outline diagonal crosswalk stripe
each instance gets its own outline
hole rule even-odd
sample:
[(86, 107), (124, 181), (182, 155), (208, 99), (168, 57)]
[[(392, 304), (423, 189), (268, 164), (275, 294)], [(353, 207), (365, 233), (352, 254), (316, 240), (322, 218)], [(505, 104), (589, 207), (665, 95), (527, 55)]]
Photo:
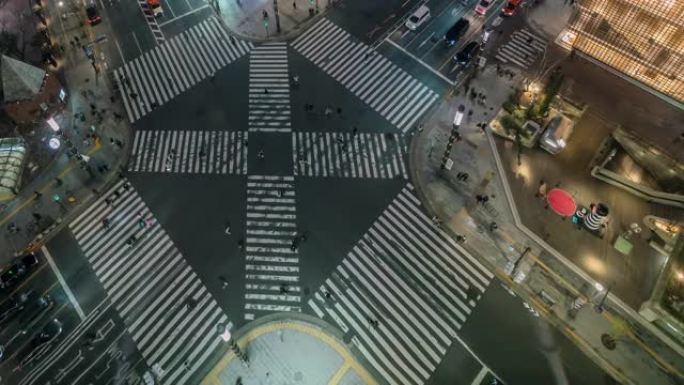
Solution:
[(296, 39), (292, 45), (297, 51), (339, 82), (404, 133), (408, 131), (437, 99), (439, 95), (368, 46), (358, 41), (345, 31), (330, 21), (324, 18)]
[(247, 148), (248, 132), (238, 131), (164, 131), (138, 130), (135, 135), (132, 155), (129, 165), (129, 171), (140, 172), (215, 174), (232, 174), (243, 175), (247, 173)]
[(547, 43), (545, 39), (526, 28), (521, 29), (512, 33), (509, 41), (499, 47), (495, 56), (500, 62), (514, 64), (523, 68), (527, 68), (534, 64), (539, 58), (546, 48)]
[(253, 47), (253, 43), (233, 38), (215, 18), (211, 17), (186, 30), (133, 60), (114, 70), (114, 75), (130, 122), (134, 122), (148, 114), (154, 109), (164, 104), (204, 79), (214, 76), (215, 72), (248, 53)]
[(249, 175), (247, 182), (247, 198), (245, 254), (246, 261), (245, 292), (245, 320), (253, 320), (256, 316), (274, 312), (291, 311), (300, 312), (301, 288), (299, 284), (299, 273), (298, 242), (302, 241), (296, 227), (296, 204), (293, 176), (271, 176)]
[(406, 385), (422, 385), (428, 380), (440, 362), (481, 295), (486, 289), (494, 275), (468, 254), (443, 231), (432, 222), (422, 210), (412, 187), (409, 183), (387, 208), (308, 302), (314, 314), (320, 318), (328, 317), (346, 333), (350, 333), (352, 341), (364, 357), (389, 384)]
[(119, 182), (74, 220), (69, 227), (113, 304), (126, 324), (127, 330), (149, 366), (157, 364), (165, 369), (159, 381), (167, 385), (185, 384), (193, 373), (199, 370), (211, 354), (217, 352), (221, 340), (216, 331), (216, 325), (227, 323), (227, 317), (161, 226), (157, 223), (149, 209), (126, 179)]
[(294, 176), (323, 177), (372, 178), (390, 179), (399, 178), (408, 179), (405, 161), (406, 145), (402, 136), (389, 134), (349, 133), (339, 133), (295, 132), (292, 137)]
[(249, 132), (291, 132), (290, 111), (289, 81), (287, 47), (286, 43), (266, 43), (254, 49), (250, 53), (249, 96)]

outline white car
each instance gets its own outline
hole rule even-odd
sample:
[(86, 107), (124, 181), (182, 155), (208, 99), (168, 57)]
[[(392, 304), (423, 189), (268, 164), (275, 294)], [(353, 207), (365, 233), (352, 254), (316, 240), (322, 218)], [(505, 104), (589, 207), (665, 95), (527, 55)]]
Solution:
[(410, 30), (414, 31), (430, 18), (430, 9), (426, 5), (422, 5), (406, 20), (405, 26)]
[(481, 0), (475, 8), (475, 12), (480, 15), (485, 15), (491, 6), (493, 4), (494, 0)]

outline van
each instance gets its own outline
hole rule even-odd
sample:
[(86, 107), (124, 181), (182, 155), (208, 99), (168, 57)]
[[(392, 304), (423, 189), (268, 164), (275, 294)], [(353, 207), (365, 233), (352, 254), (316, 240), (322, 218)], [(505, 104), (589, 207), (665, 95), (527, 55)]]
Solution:
[(550, 120), (547, 125), (545, 131), (540, 140), (540, 144), (541, 148), (554, 155), (560, 153), (565, 148), (574, 129), (574, 122), (565, 116), (559, 115)]
[(466, 33), (469, 27), (469, 21), (464, 18), (460, 18), (446, 33), (444, 39), (447, 47), (451, 47), (455, 45), (460, 38)]
[(430, 9), (426, 5), (422, 5), (406, 20), (405, 26), (410, 30), (414, 31), (430, 18), (431, 14), (430, 13)]

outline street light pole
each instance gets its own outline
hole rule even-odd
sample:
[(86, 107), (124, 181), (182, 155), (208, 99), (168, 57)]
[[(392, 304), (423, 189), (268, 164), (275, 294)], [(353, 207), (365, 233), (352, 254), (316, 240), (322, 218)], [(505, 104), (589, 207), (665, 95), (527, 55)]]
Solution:
[(442, 170), (446, 169), (447, 163), (449, 159), (453, 144), (460, 136), (459, 130), (464, 114), (465, 106), (461, 104), (458, 108), (453, 121), (451, 132), (451, 134), (448, 141), (442, 158), (441, 167)]
[(276, 23), (277, 32), (280, 33), (281, 31), (280, 21), (279, 17), (278, 4), (277, 0), (273, 0), (273, 4), (275, 17)]

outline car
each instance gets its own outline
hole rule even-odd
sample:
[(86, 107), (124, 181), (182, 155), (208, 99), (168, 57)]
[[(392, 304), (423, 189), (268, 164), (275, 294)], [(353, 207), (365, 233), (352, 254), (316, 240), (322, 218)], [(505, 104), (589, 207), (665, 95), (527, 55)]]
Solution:
[(448, 47), (455, 45), (458, 40), (466, 33), (469, 27), (470, 23), (467, 19), (461, 17), (446, 33), (444, 39), (447, 46)]
[(455, 62), (463, 66), (468, 65), (471, 61), (480, 51), (480, 44), (475, 41), (471, 41), (464, 46), (453, 58)]
[(87, 5), (86, 7), (87, 23), (92, 26), (99, 24), (102, 20), (101, 15), (100, 17), (99, 11), (95, 2), (94, 1), (90, 1)]
[(430, 10), (426, 5), (422, 5), (408, 18), (405, 24), (408, 29), (414, 31), (419, 27), (426, 21), (431, 17)]
[(487, 13), (491, 6), (494, 2), (494, 0), (480, 0), (480, 2), (476, 5), (475, 9), (475, 13), (479, 15), (483, 15), (483, 16)]
[(16, 296), (12, 296), (8, 298), (0, 304), (0, 326), (10, 321), (25, 308), (27, 302), (32, 299), (35, 294), (29, 291)]
[(52, 343), (62, 332), (62, 323), (57, 319), (53, 319), (45, 325), (43, 327), (27, 344), (18, 354), (17, 358), (19, 362), (19, 367), (21, 368), (25, 367), (35, 360), (39, 358), (49, 351)]
[(161, 5), (161, 1), (159, 0), (147, 0), (147, 5), (150, 12), (154, 17), (158, 17), (163, 16), (163, 9)]
[(503, 16), (507, 16), (509, 17), (514, 15), (518, 7), (522, 2), (524, 0), (509, 0), (503, 8), (502, 7), (501, 13)]
[(19, 324), (27, 331), (33, 324), (46, 316), (54, 305), (53, 299), (49, 295), (37, 296), (32, 300), (27, 301), (26, 305), (19, 318)]
[(38, 265), (39, 261), (37, 255), (33, 253), (30, 253), (15, 259), (7, 265), (0, 269), (0, 288), (6, 290), (18, 285), (26, 278), (29, 276), (34, 267)]

